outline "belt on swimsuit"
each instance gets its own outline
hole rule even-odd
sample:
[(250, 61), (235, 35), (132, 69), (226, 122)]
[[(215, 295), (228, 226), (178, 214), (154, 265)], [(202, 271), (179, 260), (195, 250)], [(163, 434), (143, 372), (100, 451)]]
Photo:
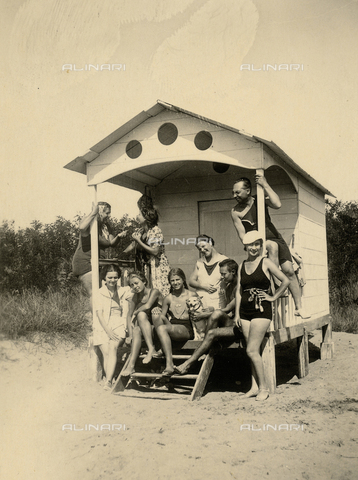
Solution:
[(259, 295), (262, 292), (267, 293), (270, 291), (257, 288), (250, 288), (252, 289), (243, 290), (249, 292), (250, 296), (248, 299), (248, 302), (254, 301), (255, 303), (255, 309), (260, 310), (260, 312), (263, 312), (264, 310), (261, 304), (262, 301)]

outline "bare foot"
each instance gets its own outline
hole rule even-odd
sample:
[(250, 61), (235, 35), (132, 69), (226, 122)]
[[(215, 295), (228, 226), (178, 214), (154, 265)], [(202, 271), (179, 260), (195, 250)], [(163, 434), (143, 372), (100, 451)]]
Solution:
[(239, 396), (240, 395), (246, 398), (250, 398), (255, 397), (259, 394), (259, 390), (255, 388), (254, 389), (250, 389), (247, 393), (240, 392)]
[(105, 391), (106, 390), (111, 390), (112, 388), (112, 383), (110, 381), (106, 381), (103, 387)]
[(142, 362), (143, 364), (147, 364), (151, 362), (152, 359), (154, 354), (156, 353), (155, 349), (150, 349), (147, 354), (144, 358)]
[(134, 367), (132, 367), (128, 366), (126, 369), (121, 371), (120, 374), (120, 375), (124, 377), (129, 376), (135, 372), (135, 371)]
[(266, 400), (269, 396), (269, 391), (265, 389), (261, 389), (263, 390), (259, 390), (258, 396), (257, 394), (255, 401), (262, 401)]
[(294, 316), (299, 316), (303, 319), (307, 319), (311, 317), (311, 315), (310, 315), (302, 308), (298, 310), (295, 310), (294, 314), (296, 315)]
[(160, 358), (164, 357), (164, 354), (162, 350), (160, 349), (153, 354), (153, 358)]
[(174, 373), (174, 367), (172, 368), (168, 368), (168, 367), (161, 373), (162, 377), (171, 377)]
[(185, 363), (184, 363), (177, 367), (174, 367), (174, 370), (175, 374), (180, 375), (184, 375), (188, 373), (190, 367), (185, 365)]

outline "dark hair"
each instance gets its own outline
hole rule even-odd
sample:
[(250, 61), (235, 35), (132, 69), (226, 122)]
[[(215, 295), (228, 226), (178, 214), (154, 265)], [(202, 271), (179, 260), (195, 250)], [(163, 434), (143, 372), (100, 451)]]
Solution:
[[(104, 219), (101, 218), (99, 214), (97, 218), (98, 224), (100, 229), (102, 229), (102, 226), (105, 225), (108, 227), (112, 226), (111, 225), (111, 223), (108, 217)], [(97, 203), (98, 206), (103, 206), (110, 209), (111, 211), (111, 206), (109, 203), (102, 201), (98, 202)]]
[(233, 271), (234, 271), (235, 275), (239, 274), (238, 273), (238, 265), (236, 261), (232, 259), (228, 258), (229, 259), (225, 259), (219, 263), (219, 267), (227, 267), (228, 270)]
[(139, 199), (137, 202), (137, 205), (140, 210), (142, 210), (142, 208), (154, 208), (153, 201), (153, 199), (149, 196), (145, 194), (143, 194)]
[[(172, 268), (169, 272), (168, 277), (169, 284), (170, 282), (171, 277), (176, 275), (180, 277), (183, 281), (184, 288), (188, 290), (188, 286), (186, 280), (185, 274), (182, 269), (178, 268)], [(172, 293), (173, 289), (171, 285), (170, 289), (170, 293)]]
[(203, 234), (196, 237), (195, 244), (196, 248), (198, 245), (198, 243), (203, 242), (209, 243), (212, 246), (214, 246), (215, 242), (214, 242), (213, 238), (205, 234)]
[(153, 228), (154, 226), (158, 225), (158, 213), (156, 209), (152, 208), (146, 208), (148, 209), (143, 208), (141, 211), (142, 214), (144, 218), (147, 222), (149, 228)]
[(108, 203), (103, 201), (99, 201), (97, 204), (102, 206), (106, 206), (107, 208), (111, 209), (111, 205)]
[(105, 280), (107, 273), (112, 272), (116, 272), (118, 273), (118, 277), (121, 278), (121, 270), (119, 266), (115, 264), (108, 264), (101, 267), (100, 276), (101, 280)]
[(233, 183), (236, 184), (242, 181), (243, 185), (243, 188), (248, 189), (250, 192), (251, 194), (252, 187), (250, 179), (249, 179), (246, 177), (242, 177), (240, 178)]
[(146, 286), (147, 284), (147, 279), (143, 273), (140, 271), (136, 270), (132, 272), (128, 275), (128, 282), (130, 282), (131, 278), (132, 277), (136, 277), (140, 279)]
[(153, 199), (149, 196), (144, 194), (140, 198), (137, 203), (137, 205), (140, 211), (144, 218), (147, 222), (149, 228), (152, 228), (158, 224), (158, 213), (153, 204)]

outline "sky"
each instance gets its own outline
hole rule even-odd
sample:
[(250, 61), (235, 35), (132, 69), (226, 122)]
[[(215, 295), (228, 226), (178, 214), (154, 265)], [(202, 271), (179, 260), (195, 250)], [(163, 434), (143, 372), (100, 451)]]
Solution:
[[(92, 188), (87, 187), (85, 176), (62, 168), (68, 163), (143, 110), (151, 107), (159, 99), (274, 142), (298, 164), (341, 201), (358, 200), (357, 184), (358, 94), (357, 84), (358, 9), (357, 0), (303, 0), (296, 2), (285, 0), (175, 0), (168, 2), (156, 0), (76, 0), (0, 0), (2, 13), (0, 21), (1, 156), (0, 220), (14, 221), (16, 227), (25, 228), (34, 220), (50, 223), (60, 216), (70, 219), (90, 211), (93, 195)], [(98, 198), (112, 203), (112, 215), (119, 218), (125, 213), (135, 216), (138, 192), (107, 184), (98, 186)], [(122, 65), (121, 70), (85, 71), (85, 64)], [(276, 71), (266, 65), (276, 65)]]

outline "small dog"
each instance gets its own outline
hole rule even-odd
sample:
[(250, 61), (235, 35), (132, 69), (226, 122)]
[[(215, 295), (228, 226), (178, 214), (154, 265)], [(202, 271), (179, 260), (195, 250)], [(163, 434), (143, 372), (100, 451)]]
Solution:
[(203, 304), (203, 299), (197, 294), (187, 299), (186, 303), (188, 307), (189, 315), (191, 321), (193, 325), (195, 335), (194, 340), (203, 340), (205, 335), (206, 319), (195, 320), (194, 315), (196, 313), (202, 313), (205, 308)]

